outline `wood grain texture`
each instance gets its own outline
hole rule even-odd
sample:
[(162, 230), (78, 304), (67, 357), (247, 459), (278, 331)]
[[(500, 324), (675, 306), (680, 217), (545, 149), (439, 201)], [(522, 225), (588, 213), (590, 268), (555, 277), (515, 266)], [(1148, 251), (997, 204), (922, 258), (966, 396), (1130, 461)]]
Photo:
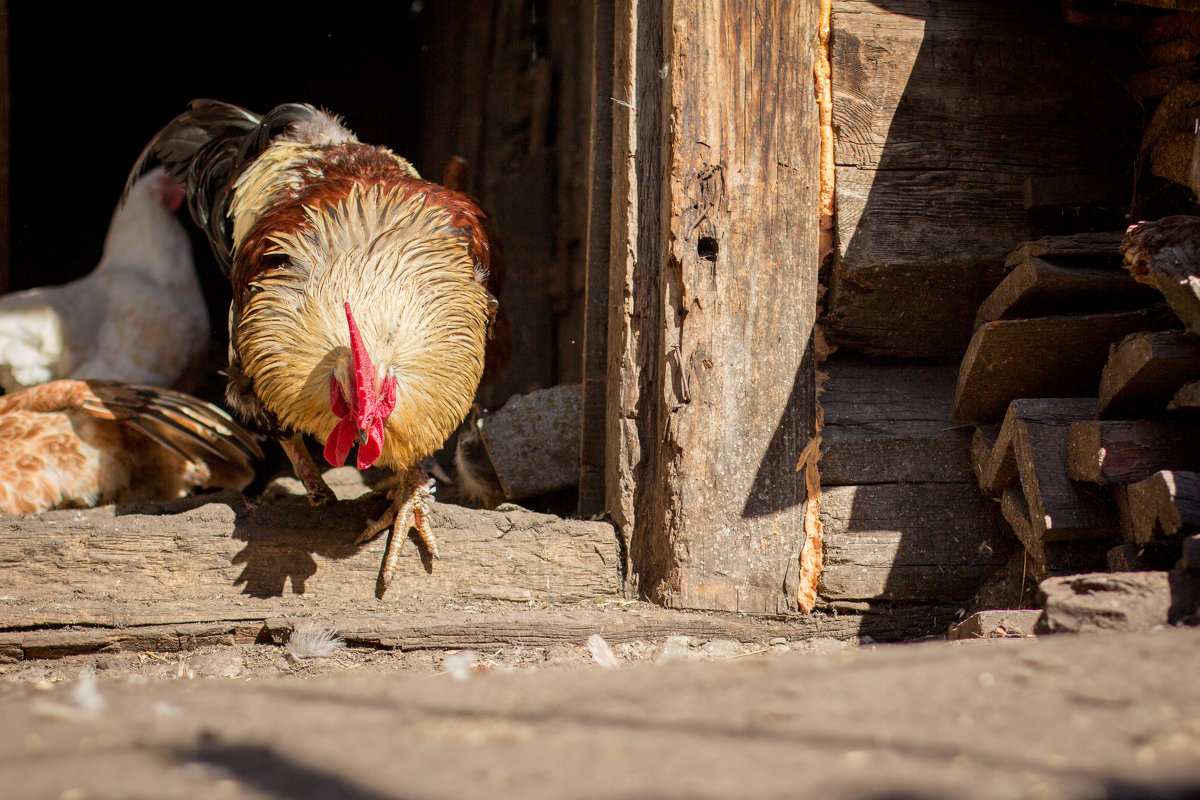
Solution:
[(1021, 260), (981, 304), (975, 318), (974, 328), (995, 320), (1065, 314), (1125, 310), (1151, 305), (1158, 301), (1158, 295), (1152, 288), (1140, 285), (1125, 272), (1101, 267), (1066, 267), (1035, 257)]
[[(660, 219), (662, 157), (662, 82), (656, 71), (664, 61), (662, 9), (633, 0), (615, 0), (614, 53), (612, 96), (613, 133), (607, 339), (606, 431), (605, 485), (606, 507), (623, 540), (627, 554), (630, 550), (638, 515), (638, 493), (645, 482), (653, 425), (651, 386), (659, 310), (659, 294), (656, 270), (660, 257), (661, 224), (651, 223)], [(638, 555), (649, 561), (666, 562), (670, 556), (666, 551)]]
[(641, 595), (677, 607), (780, 613), (796, 607), (799, 555), (804, 544), (805, 476), (795, 468), (813, 433), (815, 385), (810, 345), (816, 301), (819, 135), (813, 80), (818, 3), (785, 2), (763, 7), (741, 0), (678, 1), (660, 6), (638, 4), (631, 18), (634, 52), (623, 53), (619, 35), (614, 96), (625, 102), (632, 84), (636, 119), (623, 129), (618, 115), (613, 139), (636, 140), (633, 161), (614, 152), (614, 164), (629, 164), (634, 174), (614, 181), (613, 281), (609, 285), (615, 316), (610, 318), (610, 420), (610, 444), (625, 448), (614, 486), (622, 530), (633, 530), (629, 551)]
[(1200, 532), (1200, 475), (1194, 472), (1180, 471), (1160, 471), (1141, 481), (1124, 486), (1117, 494), (1123, 533), (1127, 540), (1138, 545), (1177, 540)]
[(177, 624), (239, 620), (296, 609), (345, 608), (401, 610), (459, 598), (552, 602), (617, 596), (619, 589), (618, 553), (614, 530), (605, 523), (561, 520), (516, 509), (505, 511), (474, 511), (435, 503), (431, 523), (442, 544), (442, 556), (427, 574), (411, 540), (405, 542), (394, 585), (394, 597), (378, 603), (370, 597), (385, 539), (355, 547), (352, 542), (368, 521), (381, 513), (386, 503), (368, 497), (324, 509), (311, 509), (304, 497), (285, 497), (251, 508), (231, 492), (212, 502), (174, 514), (162, 514), (163, 506), (117, 507), (0, 517), (0, 603), (4, 628), (56, 625)]
[[(1129, 171), (1141, 114), (1119, 84), (1133, 53), (1127, 42), (1108, 34), (1065, 27), (1054, 4), (1001, 1), (945, 4), (919, 0), (880, 3), (863, 0), (838, 0), (834, 3), (833, 72), (839, 259), (833, 271), (829, 309), (833, 341), (875, 353), (911, 356), (956, 356), (963, 351), (978, 304), (1000, 279), (1004, 257), (1017, 242), (1044, 233), (1023, 209), (1023, 182), (1033, 175)], [(1102, 76), (1093, 68), (1096, 62), (1109, 66)]]
[(1107, 497), (1096, 489), (1073, 483), (1068, 476), (1067, 458), (1069, 434), (1069, 424), (1018, 420), (1014, 428), (1013, 445), (1023, 494), (1029, 505), (1033, 535), (1047, 541), (1075, 541), (1115, 538), (1117, 523)]
[(604, 513), (606, 505), (605, 481), (608, 348), (609, 287), (613, 165), (613, 104), (614, 3), (594, 3), (593, 34), (589, 47), (591, 97), (587, 187), (586, 276), (584, 308), (582, 372), (582, 409), (578, 514), (583, 517)]
[(1140, 413), (1160, 414), (1178, 391), (1188, 382), (1200, 379), (1200, 339), (1192, 335), (1175, 331), (1155, 331), (1132, 334), (1113, 347), (1101, 373), (1099, 384), (1099, 411), (1102, 416), (1111, 417)]
[(897, 482), (972, 482), (967, 450), (971, 429), (951, 420), (951, 405), (956, 374), (953, 366), (881, 362), (841, 353), (835, 355), (821, 368), (829, 376), (820, 399), (824, 418), (820, 465), (822, 486), (855, 485)]
[(979, 494), (970, 484), (886, 484), (874, 486), (829, 487), (822, 494), (821, 515), (825, 533), (826, 559), (820, 594), (825, 600), (881, 600), (927, 602), (969, 599), (989, 575), (1004, 564), (1017, 543), (1004, 528), (995, 503)]
[(1200, 470), (1200, 424), (1184, 421), (1114, 421), (1075, 422), (1070, 426), (1068, 459), (1069, 475), (1072, 480), (1103, 484), (1134, 483), (1164, 469)]
[(593, 13), (591, 4), (577, 0), (554, 3), (532, 19), (525, 0), (472, 0), (454, 5), (427, 4), (421, 16), (426, 49), (420, 60), (423, 104), (419, 110), (423, 168), (434, 178), (453, 155), (465, 156), (469, 165), (467, 192), (478, 198), (497, 230), (506, 273), (501, 303), (513, 328), (513, 357), (497, 385), (484, 387), (482, 402), (489, 407), (500, 405), (508, 395), (580, 380), (583, 324), (586, 153), (589, 133), (583, 86), (592, 65), (585, 61)]
[(1019, 398), (1095, 396), (1110, 345), (1137, 331), (1165, 326), (1169, 319), (1164, 310), (1156, 307), (1143, 310), (1074, 316), (1059, 316), (988, 322), (977, 329), (962, 359), (954, 403), (954, 418), (963, 421), (987, 422), (999, 419), (1011, 401)]
[(1170, 216), (1159, 220), (1139, 223), (1130, 227), (1121, 246), (1126, 268), (1139, 281), (1158, 288), (1172, 309), (1190, 332), (1200, 335), (1200, 235), (1200, 219), (1190, 216)]
[(1103, 569), (1106, 563), (1106, 544), (1102, 542), (1061, 542), (1047, 541), (1036, 532), (1030, 516), (1030, 509), (1021, 490), (1015, 486), (1004, 489), (1001, 500), (1001, 513), (1024, 548), (1028, 561), (1024, 567), (1035, 581), (1040, 581), (1051, 576)]
[(978, 426), (972, 442), (972, 466), (981, 489), (985, 494), (996, 495), (1019, 481), (1015, 444), (1018, 426), (1029, 421), (1054, 425), (1068, 425), (1077, 420), (1094, 418), (1095, 414), (1095, 401), (1090, 398), (1025, 398), (1015, 400), (1010, 404), (1001, 425)]

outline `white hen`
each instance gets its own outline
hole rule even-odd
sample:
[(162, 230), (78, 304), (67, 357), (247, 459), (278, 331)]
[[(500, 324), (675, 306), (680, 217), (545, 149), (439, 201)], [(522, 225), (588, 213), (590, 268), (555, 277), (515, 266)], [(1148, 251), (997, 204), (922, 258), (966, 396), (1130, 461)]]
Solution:
[(186, 367), (206, 349), (211, 332), (207, 311), (195, 272), (190, 241), (175, 213), (183, 199), (183, 189), (169, 182), (160, 168), (149, 173), (136, 183), (124, 204), (114, 211), (99, 264), (88, 276), (64, 285), (32, 289), (0, 297), (0, 384), (7, 392), (56, 379), (101, 379), (169, 387), (179, 379)]

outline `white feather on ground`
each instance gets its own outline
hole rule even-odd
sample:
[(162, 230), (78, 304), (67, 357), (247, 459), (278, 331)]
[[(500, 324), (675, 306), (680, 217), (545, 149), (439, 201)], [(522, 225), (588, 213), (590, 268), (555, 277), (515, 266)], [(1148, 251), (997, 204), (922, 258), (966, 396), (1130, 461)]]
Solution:
[(328, 657), (345, 648), (346, 642), (336, 634), (336, 630), (311, 620), (297, 622), (286, 643), (287, 652), (294, 658), (300, 660), (315, 658)]
[[(98, 266), (84, 278), (59, 286), (37, 288), (0, 297), (0, 385), (8, 391), (61, 378), (100, 379), (170, 387), (206, 349), (212, 331), (194, 266), (190, 241), (174, 210), (181, 198), (180, 189), (168, 183), (161, 169), (150, 172), (133, 187), (126, 202), (114, 212)], [(37, 266), (17, 264), (18, 269)]]
[(595, 662), (601, 667), (608, 669), (615, 669), (619, 667), (620, 663), (609, 645), (606, 641), (600, 634), (596, 633), (591, 635), (586, 641), (586, 645)]

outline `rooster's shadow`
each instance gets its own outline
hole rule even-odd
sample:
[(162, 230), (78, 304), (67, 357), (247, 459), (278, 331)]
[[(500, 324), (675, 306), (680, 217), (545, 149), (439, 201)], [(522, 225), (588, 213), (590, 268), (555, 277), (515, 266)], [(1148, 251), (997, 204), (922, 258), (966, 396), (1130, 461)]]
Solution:
[(233, 584), (242, 586), (243, 594), (260, 598), (283, 596), (289, 583), (293, 594), (304, 594), (307, 580), (317, 573), (318, 564), (314, 556), (336, 560), (351, 558), (367, 545), (355, 541), (369, 523), (379, 517), (387, 508), (388, 500), (382, 496), (370, 495), (354, 500), (345, 500), (329, 506), (313, 507), (304, 496), (290, 496), (270, 500), (239, 512), (234, 527), (233, 538), (245, 542), (244, 547), (231, 559), (231, 563), (244, 568)]

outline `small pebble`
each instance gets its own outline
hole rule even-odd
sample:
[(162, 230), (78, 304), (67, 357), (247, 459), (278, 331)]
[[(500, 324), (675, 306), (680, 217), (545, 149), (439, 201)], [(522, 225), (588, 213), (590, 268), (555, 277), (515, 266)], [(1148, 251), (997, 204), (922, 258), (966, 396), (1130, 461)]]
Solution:
[(700, 650), (707, 656), (714, 659), (727, 658), (738, 655), (742, 652), (742, 647), (740, 643), (732, 640), (712, 640), (701, 646)]

